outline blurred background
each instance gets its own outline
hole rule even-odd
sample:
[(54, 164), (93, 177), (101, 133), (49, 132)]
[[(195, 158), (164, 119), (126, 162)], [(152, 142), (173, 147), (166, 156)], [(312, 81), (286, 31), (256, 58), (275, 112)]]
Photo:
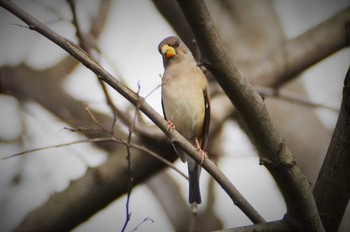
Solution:
[[(258, 76), (266, 70), (262, 68), (270, 54), (280, 54), (282, 62), (287, 43), (333, 16), (350, 5), (349, 0), (321, 1), (299, 1), (206, 1), (209, 10), (227, 48), (243, 73), (264, 96), (273, 121), (295, 155), (298, 164), (313, 185), (314, 184), (329, 144), (339, 111), (344, 78), (350, 62), (349, 48), (339, 48), (323, 59), (299, 73), (289, 82), (280, 87), (281, 96), (271, 96), (270, 77)], [(69, 56), (62, 49), (34, 31), (28, 29), (24, 23), (4, 9), (0, 7), (0, 157), (6, 157), (19, 152), (94, 138), (111, 136), (94, 122), (84, 108), (85, 103), (108, 132), (114, 125), (115, 137), (126, 138), (136, 109), (115, 91), (107, 86), (105, 92), (94, 74)], [(192, 36), (183, 22), (177, 21), (179, 9), (174, 6), (173, 1), (129, 1), (125, 0), (105, 1), (75, 1), (77, 20), (82, 36), (76, 34), (77, 24), (72, 22), (72, 8), (67, 1), (33, 1), (13, 1), (40, 21), (61, 35), (87, 48), (92, 56), (115, 77), (136, 92), (145, 97), (147, 102), (162, 115), (159, 87), (163, 70), (162, 60), (157, 48), (159, 42), (165, 37), (177, 34), (196, 52)], [(98, 143), (88, 142), (51, 148), (0, 160), (0, 231), (12, 231), (33, 210), (43, 206), (54, 195), (70, 188), (74, 182), (84, 180), (92, 170), (100, 171), (127, 165), (125, 147), (112, 142)], [(211, 134), (208, 153), (238, 189), (267, 221), (282, 219), (286, 210), (284, 201), (273, 180), (264, 167), (259, 165), (259, 157), (244, 130), (237, 114), (213, 79), (209, 78), (212, 95), (212, 115)], [(189, 222), (190, 208), (187, 202), (188, 181), (172, 169), (163, 164), (152, 165), (154, 158), (135, 150), (135, 170), (141, 170), (136, 176), (129, 207), (131, 215), (127, 230), (152, 231), (164, 231), (185, 230)], [(251, 224), (250, 220), (239, 211), (219, 185), (203, 170), (201, 177), (201, 186), (203, 202), (199, 207), (198, 228), (208, 230), (227, 228)], [(94, 199), (106, 203), (89, 218), (76, 227), (74, 231), (102, 231), (121, 230), (126, 220), (125, 206), (127, 197), (117, 191), (107, 199)], [(187, 166), (177, 159), (163, 134), (146, 117), (139, 115), (132, 141), (146, 147), (171, 160), (178, 169), (187, 174)], [(350, 231), (349, 209), (342, 222), (340, 231)], [(98, 189), (97, 185), (84, 192), (93, 192)], [(110, 98), (115, 107), (108, 103)]]

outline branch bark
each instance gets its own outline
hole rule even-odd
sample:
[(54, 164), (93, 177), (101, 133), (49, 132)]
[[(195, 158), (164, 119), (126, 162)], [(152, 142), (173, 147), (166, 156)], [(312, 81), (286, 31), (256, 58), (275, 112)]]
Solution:
[(252, 136), (260, 157), (261, 163), (265, 165), (276, 181), (283, 195), (287, 205), (287, 215), (286, 219), (300, 229), (312, 231), (324, 231), (311, 190), (310, 185), (306, 178), (296, 165), (292, 154), (277, 131), (270, 118), (264, 104), (263, 100), (246, 80), (239, 72), (228, 53), (227, 53), (210, 17), (207, 9), (203, 1), (196, 0), (194, 1), (177, 1), (182, 9), (187, 20), (190, 25), (198, 43), (205, 64), (208, 69), (214, 76), (242, 117)]
[(349, 69), (344, 82), (342, 103), (338, 119), (330, 145), (314, 189), (314, 194), (316, 203), (324, 226), (327, 231), (338, 231), (339, 226), (350, 197), (350, 139), (350, 67)]

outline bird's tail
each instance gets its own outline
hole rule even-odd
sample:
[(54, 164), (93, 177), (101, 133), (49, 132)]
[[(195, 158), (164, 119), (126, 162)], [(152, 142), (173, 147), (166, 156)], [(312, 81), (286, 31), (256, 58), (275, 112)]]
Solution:
[(201, 202), (201, 196), (200, 192), (199, 179), (201, 170), (201, 166), (188, 156), (187, 157), (188, 166), (189, 178), (189, 202), (191, 205), (194, 201), (195, 202), (198, 204), (202, 203)]

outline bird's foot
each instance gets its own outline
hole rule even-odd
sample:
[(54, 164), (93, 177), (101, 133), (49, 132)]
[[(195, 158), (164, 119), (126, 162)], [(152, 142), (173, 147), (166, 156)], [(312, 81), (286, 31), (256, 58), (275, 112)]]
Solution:
[(168, 122), (167, 120), (167, 126), (168, 124), (166, 131), (167, 132), (171, 129), (175, 129), (175, 126), (173, 122), (169, 120)]
[(204, 150), (203, 151), (197, 139), (195, 140), (196, 144), (196, 150), (200, 153), (201, 157), (201, 164), (200, 162), (201, 166), (206, 158), (207, 154)]

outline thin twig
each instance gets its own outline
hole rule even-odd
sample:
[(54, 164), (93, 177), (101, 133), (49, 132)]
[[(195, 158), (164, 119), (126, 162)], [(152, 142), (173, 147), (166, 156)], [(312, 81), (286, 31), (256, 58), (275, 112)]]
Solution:
[(78, 18), (76, 9), (75, 0), (67, 0), (68, 4), (70, 7), (72, 15), (72, 22), (76, 29), (76, 36), (77, 36), (79, 41), (79, 45), (88, 53), (89, 53), (89, 47), (88, 47), (86, 42), (83, 36), (83, 34), (81, 30), (80, 25), (78, 22)]
[[(175, 167), (172, 163), (167, 160), (162, 157), (164, 156), (159, 155), (156, 153), (142, 146), (126, 141), (119, 137), (115, 135), (113, 131), (110, 132), (100, 124), (89, 108), (88, 105), (85, 105), (85, 109), (90, 116), (93, 120), (101, 129), (107, 133), (108, 133), (115, 139), (110, 141), (115, 141), (119, 143), (126, 145), (124, 146), (129, 146), (136, 149), (143, 151), (148, 154), (158, 159), (176, 171), (186, 179), (188, 179), (188, 178), (185, 174)], [(88, 128), (80, 128), (76, 129), (66, 128), (72, 131), (83, 130), (91, 130)]]
[[(5, 160), (17, 157), (23, 155), (25, 155), (36, 152), (50, 149), (55, 148), (59, 148), (68, 146), (73, 145), (86, 143), (105, 142), (109, 141), (112, 142), (116, 142), (123, 145), (127, 146), (127, 141), (124, 140), (120, 138), (118, 139), (111, 137), (104, 137), (99, 138), (96, 138), (81, 140), (71, 142), (67, 143), (63, 143), (55, 145), (46, 146), (37, 148), (30, 149), (20, 152), (16, 153), (0, 158), (0, 160)], [(160, 155), (142, 146), (132, 143), (128, 145), (133, 148), (144, 152), (144, 153), (149, 155), (157, 159), (171, 168), (178, 173), (183, 177), (188, 180), (188, 177), (174, 165), (172, 163), (165, 159)], [(73, 131), (77, 131), (76, 129), (66, 128), (67, 129)], [(81, 128), (80, 128), (79, 130), (85, 130)]]
[[(83, 32), (81, 30), (80, 23), (79, 25), (78, 18), (76, 8), (75, 0), (67, 0), (71, 10), (73, 18), (72, 22), (76, 29), (76, 35), (79, 41), (79, 45), (80, 45), (82, 49), (90, 55), (92, 55), (90, 51), (91, 50), (91, 46), (89, 45), (88, 41), (84, 36)], [(129, 117), (124, 114), (127, 114), (123, 112), (117, 108), (113, 102), (111, 97), (103, 81), (98, 78), (97, 79), (99, 84), (104, 94), (106, 101), (107, 104), (110, 108), (115, 118), (117, 116), (121, 118), (124, 123), (130, 123)]]
[(96, 125), (98, 125), (102, 130), (106, 131), (106, 130), (102, 125), (97, 119), (93, 113), (91, 111), (86, 103), (84, 103), (84, 109), (88, 114)]
[(60, 12), (59, 11), (48, 4), (47, 5), (47, 1), (45, 1), (33, 0), (33, 2), (37, 4), (39, 7), (41, 6), (45, 12), (49, 13), (51, 16), (55, 16), (58, 18), (54, 19), (53, 19), (49, 21), (45, 21), (46, 25), (48, 25), (62, 21), (63, 22), (67, 22), (68, 20), (62, 16)]
[[(126, 209), (126, 219), (123, 227), (122, 230), (124, 232), (129, 222), (131, 217), (131, 213), (129, 207), (130, 199), (132, 188), (133, 179), (132, 176), (131, 155), (130, 146), (128, 146), (131, 142), (132, 135), (135, 125), (135, 123), (137, 116), (139, 110), (140, 104), (136, 104), (135, 109), (134, 117), (133, 118), (132, 123), (129, 128), (129, 131), (127, 143), (127, 153), (128, 171), (129, 179), (127, 192)], [(138, 87), (137, 96), (139, 96), (140, 88), (140, 86), (138, 82)]]
[(148, 221), (152, 222), (153, 224), (154, 222), (154, 220), (148, 217), (147, 217), (142, 221), (132, 230), (130, 232), (136, 231), (141, 225)]
[(5, 160), (19, 156), (24, 155), (35, 152), (40, 151), (46, 150), (48, 149), (64, 147), (77, 144), (88, 143), (96, 142), (109, 141), (115, 141), (115, 139), (111, 138), (97, 138), (93, 139), (88, 139), (75, 141), (67, 143), (63, 143), (55, 145), (46, 146), (38, 148), (29, 149), (21, 152), (16, 153), (0, 158), (0, 160)]

